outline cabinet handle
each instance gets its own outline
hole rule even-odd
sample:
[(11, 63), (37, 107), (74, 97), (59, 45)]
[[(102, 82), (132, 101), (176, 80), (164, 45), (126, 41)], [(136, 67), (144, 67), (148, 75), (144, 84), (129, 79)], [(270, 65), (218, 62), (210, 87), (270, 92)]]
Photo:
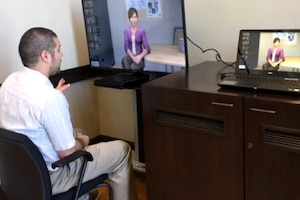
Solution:
[(211, 104), (216, 105), (229, 107), (233, 107), (234, 105), (235, 104), (227, 103), (215, 102), (211, 102)]
[(274, 114), (277, 112), (274, 110), (270, 110), (255, 108), (250, 108), (251, 111), (260, 112), (268, 113), (270, 114)]
[(252, 149), (253, 148), (253, 144), (249, 142), (247, 145), (248, 150), (249, 149)]

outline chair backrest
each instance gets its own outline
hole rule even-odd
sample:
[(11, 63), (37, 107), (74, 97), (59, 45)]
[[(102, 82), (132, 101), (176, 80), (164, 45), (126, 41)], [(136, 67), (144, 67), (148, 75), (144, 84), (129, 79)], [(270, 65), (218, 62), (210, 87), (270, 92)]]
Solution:
[(183, 27), (174, 27), (173, 38), (173, 43), (174, 45), (178, 45), (179, 41), (179, 38), (183, 38), (184, 37), (183, 28)]
[(16, 200), (33, 199), (46, 200), (50, 200), (52, 195), (52, 190), (49, 173), (43, 158), (39, 150), (34, 144), (27, 136), (20, 134), (7, 130), (0, 128), (0, 172), (1, 186), (6, 195), (11, 199)]

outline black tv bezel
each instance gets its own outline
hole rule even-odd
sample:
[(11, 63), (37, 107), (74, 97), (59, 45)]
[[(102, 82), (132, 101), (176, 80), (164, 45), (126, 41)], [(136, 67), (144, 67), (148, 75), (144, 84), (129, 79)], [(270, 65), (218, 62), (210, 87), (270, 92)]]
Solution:
[[(102, 77), (114, 75), (120, 73), (133, 73), (134, 71), (132, 70), (119, 68), (107, 67), (93, 67), (91, 64), (90, 54), (88, 49), (89, 62), (88, 65), (89, 65), (91, 70), (95, 72), (98, 76), (104, 76)], [(188, 54), (187, 35), (186, 26), (185, 11), (185, 7), (184, 0), (181, 0), (181, 6), (182, 12), (181, 10), (182, 16), (182, 22), (184, 38), (185, 60), (186, 65), (184, 70), (187, 72), (189, 67), (188, 58)], [(172, 72), (156, 71), (139, 71), (139, 73), (148, 74), (152, 76), (153, 77), (160, 77), (171, 73)]]

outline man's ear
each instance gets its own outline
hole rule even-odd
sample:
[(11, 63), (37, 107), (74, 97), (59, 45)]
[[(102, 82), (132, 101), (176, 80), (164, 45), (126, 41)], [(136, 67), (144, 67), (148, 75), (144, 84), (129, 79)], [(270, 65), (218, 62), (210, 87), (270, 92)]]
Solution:
[(40, 55), (41, 60), (46, 63), (48, 63), (50, 61), (51, 57), (50, 53), (46, 50), (43, 50)]

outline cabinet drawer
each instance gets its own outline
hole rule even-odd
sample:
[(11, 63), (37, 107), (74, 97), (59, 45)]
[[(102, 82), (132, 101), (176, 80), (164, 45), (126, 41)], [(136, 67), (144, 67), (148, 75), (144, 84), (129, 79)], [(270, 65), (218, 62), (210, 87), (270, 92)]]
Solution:
[(231, 96), (216, 94), (210, 94), (198, 92), (189, 91), (185, 90), (180, 90), (164, 88), (147, 87), (143, 92), (143, 102), (149, 103), (153, 106), (160, 107), (171, 110), (177, 110), (196, 113), (203, 113), (210, 114), (217, 113), (222, 116), (226, 116), (236, 112), (240, 112), (242, 108), (242, 97)]
[(245, 98), (244, 102), (245, 114), (246, 115), (260, 121), (260, 123), (272, 124), (272, 125), (295, 129), (300, 129), (299, 117), (300, 111), (300, 102), (298, 101), (288, 101), (282, 102), (269, 100), (251, 99)]

